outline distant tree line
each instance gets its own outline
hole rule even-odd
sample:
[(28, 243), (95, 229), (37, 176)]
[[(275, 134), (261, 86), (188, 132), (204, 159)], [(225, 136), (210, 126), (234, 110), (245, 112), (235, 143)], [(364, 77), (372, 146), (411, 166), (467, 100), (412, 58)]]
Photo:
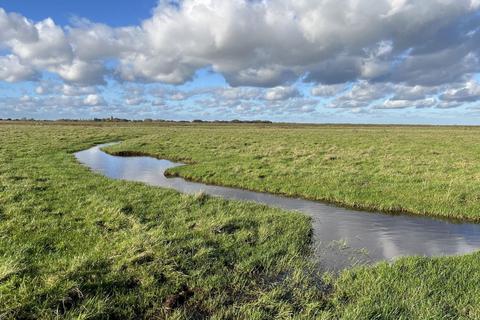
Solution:
[(236, 119), (230, 120), (211, 120), (213, 121), (202, 120), (196, 119), (191, 121), (193, 123), (266, 123), (264, 124), (272, 123), (272, 121), (264, 120), (240, 120)]
[(156, 122), (191, 123), (249, 123), (256, 124), (254, 123), (267, 124), (272, 123), (272, 121), (264, 120), (240, 120), (236, 119), (230, 120), (203, 120), (197, 119), (190, 121), (182, 120), (178, 121), (174, 120), (154, 119), (148, 118), (141, 120), (127, 119), (123, 118), (111, 117), (104, 118), (82, 119), (69, 119), (47, 120), (37, 120), (33, 118), (28, 118), (25, 117), (21, 118), (6, 118), (4, 119), (0, 118), (0, 121), (32, 121), (55, 122)]

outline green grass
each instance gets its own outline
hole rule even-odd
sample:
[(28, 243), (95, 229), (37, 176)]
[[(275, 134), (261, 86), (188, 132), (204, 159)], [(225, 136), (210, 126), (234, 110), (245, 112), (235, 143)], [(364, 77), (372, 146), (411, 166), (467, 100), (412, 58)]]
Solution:
[(404, 258), (393, 264), (381, 263), (374, 267), (367, 267), (346, 271), (336, 280), (331, 298), (332, 312), (335, 318), (344, 319), (401, 319), (405, 320), (416, 319), (480, 319), (480, 288), (478, 284), (480, 280), (480, 253), (459, 257), (437, 258)]
[(400, 212), (480, 221), (480, 128), (452, 127), (325, 126), (192, 126), (188, 127), (171, 127), (149, 136), (133, 139), (107, 149), (112, 153), (123, 151), (142, 153), (186, 162), (192, 165), (170, 169), (169, 174), (207, 183), (231, 186), (336, 203), (348, 207), (396, 213)]
[[(310, 219), (300, 214), (287, 212), (249, 203), (222, 200), (201, 195), (189, 196), (137, 183), (112, 180), (91, 172), (77, 163), (72, 153), (98, 143), (125, 140), (116, 150), (147, 152), (198, 164), (183, 168), (180, 174), (208, 172), (212, 175), (197, 174), (196, 178), (211, 181), (225, 177), (225, 183), (265, 190), (268, 181), (277, 181), (273, 191), (282, 193), (280, 181), (301, 174), (304, 185), (314, 181), (306, 172), (319, 176), (322, 167), (309, 167), (302, 154), (313, 154), (328, 160), (322, 170), (341, 170), (334, 161), (341, 159), (359, 144), (375, 140), (372, 136), (387, 136), (401, 146), (406, 160), (413, 145), (431, 145), (445, 153), (450, 144), (458, 162), (474, 156), (467, 141), (474, 142), (476, 129), (450, 128), (396, 128), (241, 126), (139, 125), (72, 125), (0, 124), (0, 319), (199, 319), (203, 318), (226, 319), (416, 319), (472, 319), (480, 317), (480, 254), (438, 259), (416, 258), (402, 259), (391, 265), (386, 264), (347, 271), (337, 277), (316, 275), (309, 260), (311, 233)], [(337, 149), (326, 156), (315, 145), (325, 136), (324, 146), (335, 138)], [(419, 139), (407, 140), (409, 130), (424, 138), (432, 137), (436, 144)], [(467, 217), (474, 217), (473, 206), (466, 201), (463, 206), (472, 210)], [(473, 174), (464, 185), (474, 188)], [(322, 190), (317, 183), (304, 190)], [(303, 190), (299, 180), (290, 188)], [(251, 186), (244, 185), (256, 175)], [(285, 169), (274, 174), (275, 167)], [(473, 170), (467, 165), (463, 171)]]
[(304, 258), (308, 251), (310, 227), (308, 218), (294, 213), (287, 213), (261, 206), (238, 202), (228, 202), (203, 196), (186, 196), (176, 192), (132, 183), (111, 180), (92, 173), (75, 161), (72, 152), (102, 142), (128, 138), (143, 133), (143, 128), (34, 126), (4, 126), (0, 127), (0, 214), (0, 319), (39, 318), (132, 318), (197, 318), (203, 316), (250, 318), (268, 318), (275, 315), (298, 314), (309, 315), (319, 310), (323, 302), (319, 292), (311, 284), (309, 264)]

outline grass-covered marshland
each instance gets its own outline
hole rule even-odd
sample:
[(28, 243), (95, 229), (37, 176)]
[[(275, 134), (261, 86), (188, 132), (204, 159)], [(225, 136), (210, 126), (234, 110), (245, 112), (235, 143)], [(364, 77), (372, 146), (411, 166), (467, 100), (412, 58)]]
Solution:
[(336, 126), (275, 126), (258, 127), (254, 126), (240, 126), (220, 127), (199, 126), (186, 128), (171, 127), (148, 136), (143, 136), (109, 148), (109, 152), (127, 151), (135, 153), (143, 153), (183, 161), (194, 165), (171, 169), (170, 174), (208, 183), (225, 185), (331, 202), (350, 207), (396, 213), (401, 212), (480, 221), (480, 128), (454, 127)]
[(205, 181), (342, 202), (349, 205), (478, 219), (475, 200), (478, 181), (476, 142), (479, 128), (331, 127), (287, 126), (137, 125), (49, 125), (4, 123), (0, 128), (0, 319), (139, 319), (189, 318), (244, 319), (298, 318), (313, 319), (453, 319), (480, 318), (480, 255), (438, 259), (408, 258), (391, 265), (386, 264), (347, 271), (338, 277), (316, 275), (309, 263), (310, 224), (306, 217), (248, 203), (228, 202), (202, 196), (187, 196), (171, 191), (135, 183), (110, 180), (94, 173), (75, 162), (72, 152), (103, 142), (126, 140), (110, 151), (141, 152), (196, 163), (173, 173)]

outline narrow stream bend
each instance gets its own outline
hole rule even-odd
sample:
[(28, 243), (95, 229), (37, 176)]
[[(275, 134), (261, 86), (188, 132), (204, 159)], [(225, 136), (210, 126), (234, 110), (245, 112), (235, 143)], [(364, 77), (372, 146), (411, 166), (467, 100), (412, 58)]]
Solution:
[(311, 217), (314, 231), (314, 248), (319, 266), (324, 270), (336, 271), (353, 265), (393, 259), (404, 256), (418, 255), (423, 256), (437, 256), (467, 254), (480, 249), (480, 224), (456, 223), (432, 218), (403, 215), (391, 215), (350, 210), (318, 202), (226, 187), (208, 185), (187, 181), (182, 178), (167, 178), (164, 174), (165, 170), (184, 164), (147, 157), (128, 157), (112, 156), (100, 150), (105, 144), (75, 153), (77, 160), (89, 168), (110, 178), (141, 182), (151, 185), (174, 189), (180, 192), (191, 194), (201, 192), (226, 199), (243, 200), (251, 201), (287, 210), (299, 211)]

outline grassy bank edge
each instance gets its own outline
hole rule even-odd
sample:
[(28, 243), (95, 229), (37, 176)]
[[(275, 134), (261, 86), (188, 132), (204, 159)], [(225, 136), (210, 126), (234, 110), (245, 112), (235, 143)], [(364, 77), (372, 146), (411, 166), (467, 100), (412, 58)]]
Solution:
[[(262, 193), (272, 194), (292, 198), (296, 198), (320, 202), (330, 205), (341, 207), (351, 210), (361, 211), (375, 213), (381, 213), (391, 215), (402, 215), (422, 217), (429, 217), (458, 224), (467, 223), (480, 223), (480, 216), (475, 217), (458, 214), (454, 215), (447, 215), (429, 211), (424, 211), (402, 208), (386, 208), (380, 205), (360, 203), (351, 203), (327, 197), (312, 197), (307, 194), (280, 192), (282, 191), (268, 191), (240, 186), (233, 183), (228, 183), (218, 180), (209, 180), (198, 177), (193, 174), (185, 174), (174, 172), (175, 168), (165, 170), (165, 176), (170, 177), (177, 177), (182, 178), (188, 181), (201, 183), (214, 186), (221, 186)], [(160, 155), (153, 152), (133, 150), (126, 148), (124, 141), (122, 141), (117, 144), (110, 146), (103, 147), (101, 150), (113, 156), (130, 157), (149, 157), (161, 160), (168, 160), (174, 162), (179, 162), (184, 163), (184, 167), (200, 163), (165, 155)]]

